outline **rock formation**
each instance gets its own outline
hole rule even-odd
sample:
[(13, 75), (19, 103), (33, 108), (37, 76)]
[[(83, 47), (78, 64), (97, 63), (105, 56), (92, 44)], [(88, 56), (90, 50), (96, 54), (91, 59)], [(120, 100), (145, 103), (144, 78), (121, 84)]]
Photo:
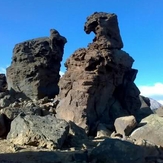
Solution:
[(59, 73), (60, 69), (60, 63), (62, 60), (64, 44), (68, 41), (54, 29), (50, 31), (50, 36), (49, 38), (47, 37), (29, 40), (18, 44), (14, 47), (13, 53), (12, 62), (11, 66), (7, 68), (7, 75), (8, 89), (23, 93), (26, 96), (31, 99), (39, 99), (44, 97), (47, 96), (50, 98), (54, 98), (59, 92), (58, 82), (60, 77)]
[(99, 123), (103, 123), (107, 125), (113, 126), (114, 120), (119, 117), (132, 114), (136, 115), (137, 110), (140, 108), (139, 91), (134, 82), (138, 70), (132, 69), (132, 65), (134, 60), (129, 54), (122, 50), (120, 50), (123, 46), (118, 25), (117, 16), (114, 14), (100, 13), (95, 13), (87, 18), (87, 22), (85, 24), (84, 29), (86, 33), (95, 32), (95, 37), (92, 43), (88, 45), (88, 48), (83, 48), (76, 50), (66, 62), (65, 64), (67, 71), (63, 77), (60, 80), (59, 84), (60, 88), (60, 92), (58, 96), (60, 102), (57, 107), (57, 117), (72, 121), (86, 130), (91, 133), (94, 133)]
[[(60, 62), (62, 60), (63, 50), (66, 39), (59, 34), (57, 30), (50, 30), (50, 37), (30, 40), (19, 44), (15, 46), (12, 64), (7, 70), (7, 78), (9, 91), (6, 90), (7, 86), (6, 79), (4, 74), (0, 74), (0, 162), (7, 163), (92, 163), (163, 163), (163, 117), (163, 108), (158, 102), (138, 94), (140, 93), (133, 80), (136, 78), (137, 70), (131, 68), (134, 61), (132, 57), (121, 49), (123, 45), (118, 26), (117, 17), (115, 14), (100, 13), (95, 13), (88, 18), (84, 28), (86, 33), (95, 32), (95, 37), (90, 45), (89, 43), (88, 48), (77, 49), (74, 53), (66, 62), (67, 71), (59, 82), (60, 90), (58, 97), (54, 98), (58, 91), (58, 86)], [(26, 98), (22, 98), (23, 93)]]

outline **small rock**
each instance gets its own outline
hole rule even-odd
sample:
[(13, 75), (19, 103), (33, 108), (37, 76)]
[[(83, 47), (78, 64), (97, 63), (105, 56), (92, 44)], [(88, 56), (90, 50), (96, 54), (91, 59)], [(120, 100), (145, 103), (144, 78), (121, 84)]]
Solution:
[(135, 117), (131, 115), (132, 116), (128, 116), (117, 118), (114, 123), (115, 128), (117, 133), (120, 133), (121, 135), (128, 136), (131, 132), (137, 125), (137, 123)]

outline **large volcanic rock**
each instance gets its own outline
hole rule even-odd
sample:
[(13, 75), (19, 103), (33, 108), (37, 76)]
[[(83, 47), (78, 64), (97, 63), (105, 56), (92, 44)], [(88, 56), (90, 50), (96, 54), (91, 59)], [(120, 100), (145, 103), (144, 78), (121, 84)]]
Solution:
[(134, 82), (138, 70), (132, 69), (132, 65), (135, 60), (125, 52), (120, 50), (123, 46), (120, 34), (117, 20), (117, 16), (115, 14), (99, 13), (95, 13), (87, 18), (84, 29), (86, 33), (90, 33), (91, 31), (95, 33), (95, 37), (92, 43), (88, 45), (88, 48), (83, 48), (76, 50), (72, 56), (67, 60), (65, 64), (67, 71), (61, 79), (59, 83), (60, 88), (60, 92), (58, 96), (61, 99), (56, 109), (57, 114), (56, 115), (57, 117), (72, 121), (83, 128), (88, 130), (88, 132), (95, 131), (97, 125), (100, 123), (108, 124), (113, 127), (114, 121), (117, 117), (129, 115), (131, 114), (136, 115), (137, 110), (140, 108), (139, 91)]
[(50, 31), (51, 32), (50, 37), (47, 37), (29, 40), (18, 44), (15, 47), (13, 51), (12, 63), (10, 67), (7, 68), (7, 75), (8, 89), (23, 93), (28, 97), (32, 99), (38, 99), (42, 98), (46, 96), (51, 97), (53, 97), (59, 93), (58, 82), (60, 77), (59, 73), (60, 67), (60, 63), (62, 60), (64, 44), (68, 41), (54, 29)]

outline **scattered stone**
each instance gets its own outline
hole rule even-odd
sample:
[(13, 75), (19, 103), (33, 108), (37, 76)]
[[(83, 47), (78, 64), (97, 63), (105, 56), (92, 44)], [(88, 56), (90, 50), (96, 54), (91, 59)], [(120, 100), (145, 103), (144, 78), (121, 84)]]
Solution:
[(7, 139), (15, 144), (26, 145), (38, 146), (40, 147), (53, 149), (57, 148), (61, 148), (67, 136), (69, 131), (69, 127), (67, 122), (63, 120), (56, 119), (55, 117), (49, 115), (44, 117), (42, 117), (35, 115), (27, 115), (21, 114), (15, 118), (12, 122), (11, 125), (11, 129), (8, 135), (7, 134)]

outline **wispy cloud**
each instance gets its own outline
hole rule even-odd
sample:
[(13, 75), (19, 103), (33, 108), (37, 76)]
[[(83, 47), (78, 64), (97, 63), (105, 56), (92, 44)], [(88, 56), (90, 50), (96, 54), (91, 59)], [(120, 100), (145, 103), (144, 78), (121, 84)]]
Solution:
[(159, 82), (156, 83), (150, 86), (138, 86), (139, 89), (141, 93), (141, 95), (148, 97), (150, 97), (156, 100), (162, 104), (163, 104), (163, 83)]
[(6, 68), (0, 67), (0, 73), (2, 74), (6, 74)]
[(140, 90), (142, 95), (147, 96), (159, 95), (163, 95), (163, 83), (155, 83), (154, 85), (150, 86), (138, 86), (138, 87)]

